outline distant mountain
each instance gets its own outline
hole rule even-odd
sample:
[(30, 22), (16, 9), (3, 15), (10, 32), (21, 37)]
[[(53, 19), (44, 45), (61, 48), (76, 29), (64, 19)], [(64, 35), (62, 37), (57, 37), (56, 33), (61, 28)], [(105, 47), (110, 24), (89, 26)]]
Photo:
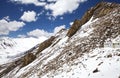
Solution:
[(0, 38), (0, 64), (3, 63), (4, 63), (12, 59), (13, 59), (13, 57), (23, 54), (27, 51), (35, 46), (40, 43), (47, 39), (46, 37), (34, 38), (30, 37), (32, 38), (14, 38), (2, 37), (4, 38)]
[[(120, 78), (120, 4), (114, 3), (104, 2), (100, 2), (94, 7), (87, 11), (81, 19), (77, 20), (75, 20), (73, 24), (70, 28), (69, 30), (63, 29), (57, 33), (57, 34), (46, 40), (37, 46), (31, 49), (21, 57), (16, 59), (11, 62), (5, 64), (1, 64), (0, 67), (0, 74), (1, 78)], [(110, 44), (108, 43), (112, 44), (112, 47), (108, 45)]]

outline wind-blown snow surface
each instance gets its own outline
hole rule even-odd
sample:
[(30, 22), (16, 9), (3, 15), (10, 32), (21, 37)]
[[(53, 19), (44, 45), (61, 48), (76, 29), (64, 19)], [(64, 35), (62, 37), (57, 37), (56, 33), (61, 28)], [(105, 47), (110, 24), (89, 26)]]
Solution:
[[(118, 48), (106, 47), (100, 48), (96, 48), (92, 50), (92, 51), (88, 53), (84, 53), (83, 56), (76, 59), (70, 63), (67, 63), (65, 64), (61, 67), (55, 71), (52, 71), (48, 73), (41, 77), (42, 78), (119, 78), (120, 76), (120, 44)], [(78, 37), (81, 38), (87, 36), (89, 36), (93, 31), (92, 32), (93, 28), (91, 25), (93, 23), (97, 21), (98, 19), (93, 20), (93, 17), (91, 17), (91, 19), (81, 27), (81, 29), (77, 31), (77, 33), (73, 36), (74, 37), (70, 40), (74, 42)], [(120, 38), (120, 35), (115, 38), (116, 39), (111, 39), (111, 42), (115, 43), (119, 42)], [(39, 78), (36, 73), (35, 75), (34, 73), (34, 75), (30, 77), (33, 78)], [(68, 45), (66, 44), (61, 44), (63, 45), (59, 45), (59, 47), (62, 46)], [(82, 44), (79, 42), (77, 43), (74, 44), (77, 45)], [(62, 38), (65, 39), (67, 38)], [(53, 57), (54, 59), (54, 56)]]
[(8, 38), (4, 37), (6, 38), (1, 38), (0, 41), (0, 64), (3, 64), (7, 62), (12, 59), (13, 59), (13, 56), (15, 59), (15, 56), (22, 54), (26, 51), (30, 49), (40, 43), (47, 39), (46, 37), (32, 38), (34, 37), (26, 38), (12, 38), (14, 39), (10, 38)]
[[(88, 22), (81, 26), (81, 28), (71, 37), (70, 38), (66, 36), (67, 32), (67, 30), (61, 32), (56, 34), (55, 37), (55, 38), (50, 46), (42, 51), (41, 51), (36, 55), (36, 59), (27, 65), (23, 67), (16, 66), (14, 69), (10, 70), (10, 72), (4, 74), (4, 72), (1, 74), (3, 75), (2, 78), (120, 78), (120, 47), (115, 48), (109, 47), (104, 47), (104, 45), (103, 45), (108, 38), (110, 38), (111, 42), (119, 42), (120, 40), (120, 36), (119, 31), (120, 27), (119, 22), (119, 18), (117, 21), (116, 18), (119, 17), (120, 17), (119, 10), (120, 9), (116, 10), (102, 17), (95, 19), (91, 18)], [(106, 35), (110, 32), (109, 36)], [(108, 25), (111, 24), (110, 26)], [(110, 30), (109, 32), (107, 31)], [(112, 21), (112, 25), (111, 23)]]
[[(100, 48), (102, 49), (97, 48), (95, 49), (91, 52), (89, 54), (85, 54), (81, 57), (75, 60), (74, 63), (75, 63), (74, 65), (64, 64), (63, 67), (59, 68), (56, 72), (52, 73), (54, 72), (51, 72), (42, 77), (43, 78), (118, 78), (120, 76), (119, 71), (120, 73), (120, 55), (119, 57), (120, 53), (119, 54), (120, 50), (120, 49), (108, 48)], [(95, 71), (96, 69), (96, 73)]]
[[(54, 71), (50, 71), (41, 76), (39, 76), (39, 73), (44, 72), (45, 72), (44, 66), (48, 66), (51, 61), (59, 56), (61, 56), (63, 57), (59, 60), (65, 60), (63, 59), (70, 56), (64, 54), (62, 55), (63, 52), (62, 52), (65, 46), (71, 44), (68, 41), (69, 38), (65, 36), (66, 32), (62, 32), (62, 36), (61, 34), (60, 37), (57, 38), (53, 44), (56, 44), (54, 43), (58, 42), (55, 46), (52, 45), (41, 52), (41, 54), (38, 58), (28, 65), (22, 68), (13, 76), (11, 77), (17, 78), (21, 78), (28, 73), (29, 73), (27, 77), (25, 78), (118, 78), (120, 75), (120, 48), (111, 48), (107, 47), (101, 48), (96, 48), (92, 50), (88, 53), (83, 53), (82, 57), (80, 57), (68, 63), (65, 63), (59, 68)], [(82, 31), (81, 29), (72, 37), (70, 42), (72, 42), (73, 43), (76, 39), (86, 37), (84, 36), (88, 36), (93, 32), (92, 29), (93, 29), (91, 25), (93, 23), (97, 21), (97, 18), (96, 20), (92, 20), (92, 17), (91, 20), (87, 22), (87, 23), (82, 26)], [(119, 36), (114, 39), (110, 40), (113, 42), (116, 42), (116, 40), (120, 39), (120, 36)], [(13, 72), (11, 72), (2, 78), (5, 78), (9, 76)], [(74, 43), (74, 45), (78, 45), (82, 43), (80, 42), (76, 42), (78, 43)], [(74, 51), (71, 50), (70, 52), (74, 55)], [(84, 31), (85, 31), (87, 32), (82, 33), (80, 33)], [(86, 30), (91, 30), (89, 31)], [(13, 71), (15, 71), (14, 69)]]

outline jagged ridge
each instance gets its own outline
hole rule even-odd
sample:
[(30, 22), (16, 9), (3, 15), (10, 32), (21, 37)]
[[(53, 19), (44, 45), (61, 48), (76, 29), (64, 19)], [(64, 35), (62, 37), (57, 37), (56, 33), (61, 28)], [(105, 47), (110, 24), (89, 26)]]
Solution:
[[(85, 54), (89, 53), (95, 49), (96, 48), (103, 48), (105, 40), (109, 39), (113, 39), (120, 35), (120, 9), (119, 4), (103, 2), (101, 2), (94, 7), (89, 10), (82, 18), (81, 20), (75, 20), (74, 24), (71, 27), (68, 32), (63, 31), (63, 32), (59, 34), (65, 33), (64, 34), (63, 36), (59, 35), (56, 36), (47, 40), (41, 44), (40, 43), (39, 50), (37, 47), (37, 51), (35, 50), (36, 52), (31, 55), (34, 55), (29, 57), (26, 53), (25, 58), (32, 58), (36, 53), (36, 57), (32, 59), (30, 59), (26, 64), (26, 61), (23, 56), (23, 61), (20, 65), (23, 63), (25, 63), (25, 67), (22, 67), (21, 70), (20, 70), (16, 68), (20, 66), (18, 66), (14, 68), (11, 72), (5, 74), (7, 75), (3, 75), (2, 74), (3, 78), (8, 78), (6, 77), (13, 78), (29, 78), (35, 75), (42, 78), (42, 77), (44, 78), (44, 74), (45, 75), (50, 72), (54, 73), (64, 65), (67, 64), (70, 66), (77, 64), (73, 61), (81, 57)], [(84, 24), (89, 21), (91, 17), (93, 17), (92, 22), (88, 25)], [(86, 33), (90, 33), (86, 36), (83, 36), (81, 37), (82, 34), (80, 34), (81, 32)], [(87, 30), (91, 30), (92, 28), (92, 32), (87, 31)], [(76, 63), (78, 64), (82, 64), (81, 61), (80, 63)], [(18, 70), (17, 73), (16, 71), (15, 73), (16, 69)], [(53, 56), (55, 58), (50, 58)], [(49, 76), (46, 78), (50, 78)], [(119, 48), (118, 51), (119, 53)], [(117, 55), (119, 55), (118, 53)], [(95, 57), (94, 55), (93, 57)], [(66, 37), (67, 36), (69, 37)]]
[(95, 7), (93, 7), (85, 13), (81, 19), (79, 20), (75, 20), (73, 24), (70, 28), (67, 34), (67, 36), (71, 37), (72, 36), (78, 31), (80, 27), (88, 21), (89, 21), (92, 16), (95, 18), (93, 19), (99, 18), (106, 15), (107, 14), (108, 14), (115, 9), (115, 8), (120, 7), (120, 5), (115, 3), (101, 2), (102, 3), (98, 3)]

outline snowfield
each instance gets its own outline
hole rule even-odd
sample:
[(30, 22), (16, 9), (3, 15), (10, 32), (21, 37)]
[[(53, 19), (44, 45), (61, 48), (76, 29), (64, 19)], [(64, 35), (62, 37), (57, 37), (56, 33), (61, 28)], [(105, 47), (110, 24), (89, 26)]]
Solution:
[[(52, 46), (52, 45), (41, 52), (42, 55), (39, 57), (34, 61), (30, 64), (28, 66), (24, 67), (21, 69), (19, 71), (14, 77), (17, 78), (22, 77), (20, 76), (25, 74), (24, 73), (28, 72), (33, 69), (30, 67), (34, 67), (33, 73), (32, 73), (27, 77), (30, 78), (118, 78), (120, 75), (120, 48), (105, 47), (101, 48), (96, 48), (92, 50), (88, 53), (85, 53), (80, 57), (68, 63), (63, 64), (62, 67), (61, 67), (54, 71), (51, 71), (47, 73), (42, 76), (39, 77), (38, 72), (39, 71), (41, 70), (42, 71), (45, 65), (49, 65), (49, 61), (50, 62), (56, 58), (60, 55), (62, 56), (61, 60), (65, 60), (63, 59), (69, 56), (65, 55), (61, 55), (62, 51), (65, 46), (69, 45), (71, 44), (67, 41), (68, 39), (68, 37), (64, 35), (67, 33), (63, 32), (65, 33), (61, 35), (60, 36), (53, 44), (57, 42), (58, 40), (58, 43), (54, 46)], [(82, 26), (82, 30), (80, 30), (72, 37), (70, 42), (72, 43), (73, 42), (78, 38), (82, 38), (84, 34), (80, 34), (79, 31), (80, 33), (83, 29), (85, 31), (91, 28), (90, 25), (92, 22), (92, 19), (86, 23), (88, 24), (86, 27), (86, 24)], [(120, 36), (118, 36), (114, 39), (111, 39), (112, 42), (118, 42), (120, 38)], [(75, 43), (76, 46), (82, 43), (78, 42), (77, 43), (77, 44)], [(43, 63), (39, 66), (35, 66), (38, 65), (39, 65), (40, 61), (41, 62)], [(70, 52), (74, 54), (75, 53), (71, 50)], [(89, 36), (90, 34), (90, 33), (87, 33), (89, 34), (85, 36)], [(91, 34), (93, 31), (91, 29)], [(96, 21), (94, 20), (93, 20), (94, 23)]]
[(97, 48), (88, 54), (84, 54), (84, 56), (79, 58), (75, 60), (74, 61), (74, 65), (71, 66), (70, 64), (64, 64), (63, 67), (59, 68), (56, 72), (52, 73), (54, 72), (51, 72), (43, 76), (42, 78), (118, 78), (120, 76), (119, 71), (120, 73), (120, 49), (108, 48), (103, 48), (99, 49)]
[[(120, 78), (120, 26), (120, 19), (119, 21), (120, 15), (120, 5), (116, 4), (113, 4), (105, 2), (106, 3), (102, 2), (99, 4), (100, 5), (95, 7), (95, 11), (93, 8), (84, 15), (89, 16), (90, 16), (89, 19), (84, 18), (71, 26), (75, 26), (77, 28), (71, 27), (71, 31), (69, 32), (70, 28), (69, 30), (64, 30), (64, 29), (60, 31), (49, 39), (44, 42), (36, 47), (28, 53), (24, 55), (24, 52), (35, 46), (38, 42), (42, 42), (47, 38), (41, 38), (44, 40), (38, 39), (29, 38), (27, 39), (15, 39), (12, 41), (6, 41), (9, 43), (4, 43), (4, 41), (1, 43), (0, 48), (0, 64), (4, 65), (0, 65), (1, 71), (0, 69), (0, 74), (1, 78)], [(13, 61), (9, 64), (10, 63), (4, 63), (11, 59), (6, 57), (10, 56), (9, 57), (15, 56), (20, 54), (23, 53), (23, 55), (25, 56), (15, 61)], [(99, 18), (99, 11), (103, 11), (100, 14), (105, 11), (106, 14), (102, 14)], [(107, 12), (109, 12), (109, 9), (112, 10), (110, 13), (106, 13)], [(66, 34), (70, 33), (70, 36)], [(106, 8), (109, 6), (111, 8)], [(84, 24), (84, 21), (88, 21), (86, 22)], [(82, 25), (81, 21), (83, 21)], [(95, 12), (95, 14), (91, 14), (94, 13)], [(75, 29), (78, 28), (80, 29)]]
[(16, 55), (17, 57), (22, 54), (24, 54), (24, 52), (25, 52), (33, 47), (47, 39), (46, 37), (35, 38), (31, 37), (32, 38), (12, 38), (14, 39), (8, 38), (1, 38), (0, 45), (0, 64), (3, 64), (8, 62), (9, 61), (10, 61), (15, 58)]

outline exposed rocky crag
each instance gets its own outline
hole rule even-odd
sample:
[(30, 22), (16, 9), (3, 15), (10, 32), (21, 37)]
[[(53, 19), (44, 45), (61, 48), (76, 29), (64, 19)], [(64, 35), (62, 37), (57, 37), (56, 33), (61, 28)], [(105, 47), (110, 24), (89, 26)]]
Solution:
[(40, 44), (39, 47), (38, 52), (36, 54), (40, 53), (42, 51), (50, 46), (53, 42), (55, 38), (53, 35), (52, 37), (51, 37), (47, 40)]
[(71, 37), (72, 36), (78, 31), (80, 27), (88, 21), (89, 21), (92, 16), (94, 16), (94, 19), (102, 17), (106, 15), (107, 14), (108, 14), (117, 8), (120, 7), (120, 5), (118, 4), (113, 3), (101, 2), (102, 3), (98, 3), (95, 7), (93, 7), (85, 13), (83, 17), (79, 20), (75, 20), (73, 24), (69, 30), (67, 34), (67, 36)]
[[(69, 30), (62, 30), (59, 32), (54, 36), (50, 38), (31, 50), (22, 57), (18, 59), (17, 59), (11, 63), (5, 64), (0, 66), (0, 76), (3, 78), (82, 78), (107, 78), (111, 78), (107, 75), (110, 73), (114, 70), (114, 75), (110, 77), (114, 77), (114, 78), (118, 77), (119, 78), (120, 74), (116, 75), (120, 72), (119, 68), (120, 60), (120, 48), (110, 48), (108, 49), (104, 47), (104, 43), (109, 39), (113, 42), (117, 40), (119, 43), (120, 39), (120, 4), (106, 2), (102, 2), (100, 3), (99, 3), (94, 7), (87, 11), (83, 17), (79, 20), (75, 20), (73, 24), (70, 28)], [(103, 66), (103, 69), (106, 68), (106, 71), (109, 67), (109, 73), (105, 72), (100, 66)], [(104, 66), (108, 65), (108, 67)], [(114, 68), (115, 65), (116, 68)], [(98, 73), (100, 74), (95, 74)]]

